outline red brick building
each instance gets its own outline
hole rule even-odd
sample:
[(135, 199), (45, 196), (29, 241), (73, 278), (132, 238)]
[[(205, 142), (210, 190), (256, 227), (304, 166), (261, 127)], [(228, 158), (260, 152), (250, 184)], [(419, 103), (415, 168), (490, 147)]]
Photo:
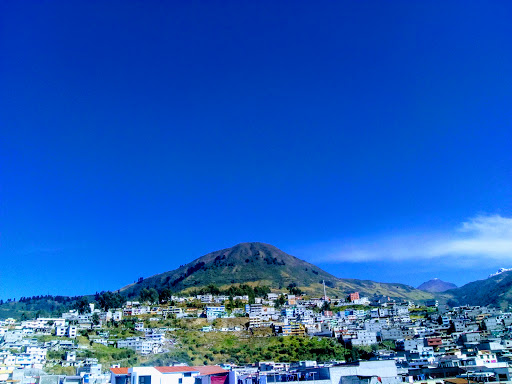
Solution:
[(349, 296), (349, 301), (352, 302), (356, 300), (359, 300), (360, 299), (359, 292), (353, 292), (355, 293), (350, 293)]

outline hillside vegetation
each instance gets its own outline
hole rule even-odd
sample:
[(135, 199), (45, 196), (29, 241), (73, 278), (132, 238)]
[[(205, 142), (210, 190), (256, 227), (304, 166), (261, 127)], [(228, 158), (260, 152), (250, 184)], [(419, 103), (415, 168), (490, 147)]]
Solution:
[(248, 318), (240, 318), (238, 319), (217, 319), (215, 325), (217, 327), (228, 327), (239, 326), (243, 329), (238, 332), (200, 332), (201, 327), (210, 324), (204, 319), (183, 319), (178, 322), (179, 329), (170, 333), (171, 338), (176, 340), (175, 346), (169, 353), (161, 355), (145, 362), (146, 365), (160, 364), (167, 365), (173, 362), (185, 362), (195, 365), (227, 363), (241, 364), (265, 360), (280, 361), (319, 360), (317, 361), (344, 360), (351, 355), (351, 351), (347, 349), (335, 339), (327, 338), (322, 339), (307, 337), (273, 337), (270, 328), (250, 331), (245, 329)]

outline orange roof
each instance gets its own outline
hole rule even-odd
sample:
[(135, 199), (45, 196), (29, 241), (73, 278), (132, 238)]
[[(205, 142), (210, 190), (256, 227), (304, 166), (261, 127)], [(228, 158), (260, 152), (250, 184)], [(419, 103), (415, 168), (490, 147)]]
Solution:
[(193, 368), (197, 370), (202, 375), (209, 375), (227, 373), (230, 371), (224, 369), (219, 366), (195, 366), (191, 368)]
[(110, 371), (115, 374), (128, 374), (128, 368), (126, 367), (122, 367), (120, 368), (110, 368)]
[(164, 373), (183, 372), (196, 372), (199, 370), (192, 368), (194, 367), (182, 366), (163, 366), (161, 367), (153, 367), (159, 371), (159, 372)]
[(455, 384), (464, 384), (471, 383), (471, 384), (475, 383), (475, 381), (466, 379), (467, 378), (447, 378), (442, 380), (446, 383)]

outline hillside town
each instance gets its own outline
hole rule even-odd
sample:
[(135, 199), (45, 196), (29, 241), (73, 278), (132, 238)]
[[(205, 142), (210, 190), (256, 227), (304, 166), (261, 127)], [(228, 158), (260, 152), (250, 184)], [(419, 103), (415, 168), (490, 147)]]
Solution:
[[(137, 301), (128, 301), (118, 308), (99, 308), (93, 303), (65, 312), (59, 317), (42, 317), (20, 320), (9, 318), (0, 321), (0, 383), (87, 383), (144, 384), (160, 382), (187, 383), (212, 382), (241, 384), (289, 381), (310, 381), (336, 384), (340, 382), (361, 383), (393, 383), (431, 380), (455, 384), (477, 381), (512, 381), (512, 371), (509, 366), (512, 355), (512, 313), (489, 307), (472, 306), (448, 307), (432, 299), (419, 305), (382, 296), (367, 298), (354, 291), (344, 299), (309, 298), (289, 293), (267, 293), (263, 297), (235, 296), (207, 294), (192, 296), (172, 295), (166, 304)], [(188, 366), (182, 361), (176, 361), (170, 366), (158, 367), (134, 366), (143, 359), (150, 359), (184, 347), (175, 336), (176, 329), (185, 321), (203, 321), (198, 331), (204, 334), (259, 335), (263, 337), (330, 339), (351, 353), (351, 358), (326, 361), (253, 361), (238, 365), (233, 361), (215, 361), (218, 365), (209, 365), (212, 361), (205, 360), (203, 366)], [(108, 366), (104, 366), (95, 354), (99, 348), (118, 351)]]

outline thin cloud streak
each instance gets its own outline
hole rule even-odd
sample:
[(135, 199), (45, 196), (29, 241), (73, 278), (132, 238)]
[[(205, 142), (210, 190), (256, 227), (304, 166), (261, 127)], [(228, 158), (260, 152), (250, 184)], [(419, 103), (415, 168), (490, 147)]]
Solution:
[(503, 217), (499, 215), (481, 215), (469, 219), (449, 233), (395, 236), (374, 240), (363, 243), (337, 246), (331, 245), (325, 255), (318, 261), (335, 263), (340, 262), (392, 261), (429, 260), (439, 260), (446, 257), (454, 258), (460, 261), (464, 261), (472, 264), (477, 259), (484, 257), (488, 260), (511, 263), (512, 259), (512, 218)]

